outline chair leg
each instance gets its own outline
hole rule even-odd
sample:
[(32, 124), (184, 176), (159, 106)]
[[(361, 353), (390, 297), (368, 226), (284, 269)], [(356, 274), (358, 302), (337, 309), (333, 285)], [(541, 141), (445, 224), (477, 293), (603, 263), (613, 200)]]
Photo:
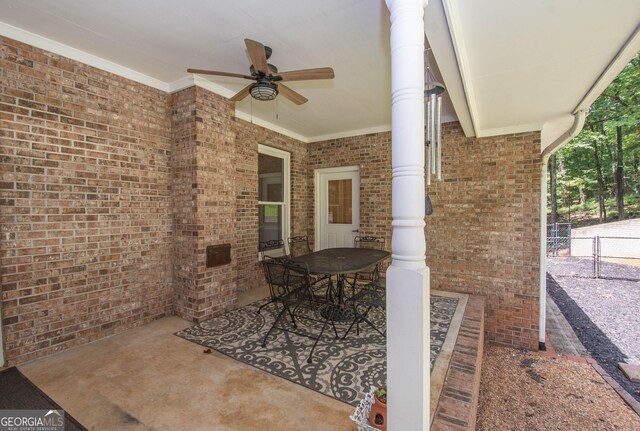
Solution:
[(357, 329), (357, 335), (359, 335), (359, 322), (365, 322), (373, 329), (381, 335), (386, 338), (386, 334), (381, 331), (367, 318), (368, 314), (373, 307), (368, 307), (364, 313), (360, 313), (354, 308), (354, 312), (356, 316), (354, 320), (349, 327), (342, 338), (344, 340), (355, 324)]
[(275, 301), (276, 300), (272, 299), (258, 307), (257, 313), (259, 314), (264, 307), (275, 302)]
[[(342, 338), (344, 340), (348, 334), (352, 329), (355, 324), (357, 328), (357, 335), (359, 335), (359, 323), (361, 320), (361, 315), (357, 310), (355, 306), (353, 308), (355, 317), (354, 319), (347, 330)], [(371, 307), (370, 306), (364, 314), (368, 313), (368, 312)]]
[(286, 311), (288, 310), (288, 306), (286, 304), (282, 304), (285, 306), (283, 308), (278, 315), (276, 319), (267, 333), (264, 338), (262, 344), (262, 348), (266, 347), (266, 343), (269, 336), (278, 323), (281, 319), (285, 312)]
[(386, 334), (384, 333), (373, 324), (366, 316), (366, 313), (365, 315), (361, 315), (361, 320), (366, 323), (377, 332), (381, 335), (386, 338)]
[(312, 362), (312, 356), (315, 349), (324, 332), (329, 321), (330, 319), (333, 323), (335, 311), (335, 308), (332, 308), (330, 315), (326, 318), (325, 319), (323, 326), (311, 349), (309, 356), (307, 360), (307, 364)]

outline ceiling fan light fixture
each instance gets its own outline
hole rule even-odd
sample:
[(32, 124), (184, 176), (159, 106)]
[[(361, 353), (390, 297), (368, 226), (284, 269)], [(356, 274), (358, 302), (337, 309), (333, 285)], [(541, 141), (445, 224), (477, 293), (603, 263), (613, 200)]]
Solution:
[(250, 88), (250, 93), (253, 98), (260, 101), (270, 101), (275, 99), (278, 94), (278, 90), (277, 85), (267, 81), (263, 81), (253, 84)]

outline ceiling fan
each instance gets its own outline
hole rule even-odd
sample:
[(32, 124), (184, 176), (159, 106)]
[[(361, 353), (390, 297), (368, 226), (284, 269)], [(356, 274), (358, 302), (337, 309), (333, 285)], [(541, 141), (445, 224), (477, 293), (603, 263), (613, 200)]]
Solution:
[(273, 100), (279, 94), (299, 105), (306, 103), (308, 99), (282, 83), (284, 81), (293, 81), (327, 79), (333, 79), (335, 75), (333, 69), (329, 67), (318, 68), (281, 72), (273, 65), (267, 62), (273, 52), (271, 48), (250, 39), (244, 39), (251, 60), (250, 75), (198, 69), (186, 69), (191, 73), (241, 78), (256, 81), (248, 85), (230, 99), (232, 101), (240, 101), (250, 94), (255, 100), (266, 101)]

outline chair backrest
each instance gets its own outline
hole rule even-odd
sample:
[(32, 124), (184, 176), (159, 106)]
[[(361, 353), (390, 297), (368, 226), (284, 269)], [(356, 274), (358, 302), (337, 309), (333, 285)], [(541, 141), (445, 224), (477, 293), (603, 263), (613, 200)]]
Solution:
[(309, 294), (313, 295), (311, 288), (310, 277), (308, 266), (306, 263), (298, 262), (290, 260), (286, 260), (283, 264), (285, 271), (285, 284), (290, 292), (291, 291), (302, 286)]
[(364, 248), (371, 249), (384, 250), (385, 246), (385, 240), (383, 237), (365, 236), (356, 236), (354, 240), (354, 248)]
[(307, 236), (296, 236), (288, 238), (289, 254), (292, 257), (297, 257), (305, 255), (311, 253), (309, 242)]
[(259, 242), (258, 246), (258, 250), (260, 255), (260, 259), (264, 259), (264, 257), (269, 257), (276, 258), (286, 256), (286, 250), (284, 242), (281, 238), (278, 240), (272, 240), (264, 242)]
[(276, 299), (281, 296), (287, 293), (288, 291), (286, 284), (286, 274), (285, 261), (282, 259), (275, 259), (265, 256), (262, 261), (265, 278), (269, 286), (272, 299)]

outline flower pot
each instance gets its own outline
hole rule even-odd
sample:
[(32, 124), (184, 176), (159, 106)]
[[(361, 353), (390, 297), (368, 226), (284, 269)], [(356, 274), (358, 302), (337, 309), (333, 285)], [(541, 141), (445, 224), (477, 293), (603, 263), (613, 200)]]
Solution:
[(381, 401), (378, 397), (378, 395), (374, 395), (374, 402), (371, 408), (369, 419), (369, 424), (373, 427), (385, 431), (387, 430), (387, 423), (386, 419), (387, 407), (386, 403)]

